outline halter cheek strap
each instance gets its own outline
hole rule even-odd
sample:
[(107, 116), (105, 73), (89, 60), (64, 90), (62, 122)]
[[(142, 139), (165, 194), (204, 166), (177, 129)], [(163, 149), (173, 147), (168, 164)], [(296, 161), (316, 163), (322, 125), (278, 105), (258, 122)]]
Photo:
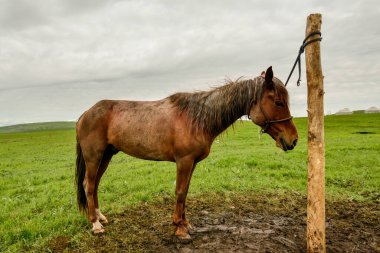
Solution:
[[(271, 126), (271, 124), (275, 123), (279, 123), (287, 121), (292, 120), (293, 116), (290, 116), (286, 118), (277, 120), (269, 120), (265, 112), (262, 107), (261, 100), (259, 103), (260, 109), (263, 115), (264, 115), (265, 121), (263, 125), (261, 125), (262, 130), (261, 128), (260, 134), (262, 134), (267, 133)], [(248, 118), (251, 119), (251, 117), (249, 115), (249, 111), (248, 113)], [(250, 107), (252, 106), (253, 102), (251, 102), (251, 106)]]

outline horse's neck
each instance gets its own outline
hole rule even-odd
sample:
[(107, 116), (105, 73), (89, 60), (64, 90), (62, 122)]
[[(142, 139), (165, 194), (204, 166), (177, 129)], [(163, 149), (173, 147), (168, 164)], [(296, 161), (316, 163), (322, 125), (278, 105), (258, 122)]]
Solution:
[(216, 90), (209, 96), (205, 102), (205, 109), (210, 106), (210, 117), (216, 117), (209, 123), (214, 124), (211, 129), (214, 129), (213, 133), (215, 137), (220, 134), (233, 124), (237, 120), (243, 116), (247, 114), (250, 101), (251, 93), (248, 85), (238, 82), (231, 85), (234, 85), (227, 90), (219, 89), (221, 90)]
[(214, 138), (225, 130), (237, 120), (247, 113), (252, 102), (256, 100), (257, 96), (260, 92), (258, 79), (256, 78), (253, 80), (248, 80), (231, 83), (208, 92), (188, 93), (176, 93), (168, 98), (178, 109), (181, 112), (186, 112), (192, 122), (194, 129), (202, 131), (207, 135)]

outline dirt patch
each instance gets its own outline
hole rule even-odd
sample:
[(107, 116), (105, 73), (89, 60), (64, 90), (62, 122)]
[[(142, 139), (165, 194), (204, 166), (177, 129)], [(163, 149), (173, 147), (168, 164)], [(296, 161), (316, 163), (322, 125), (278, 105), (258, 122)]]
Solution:
[(54, 238), (50, 243), (50, 248), (52, 252), (62, 252), (70, 247), (70, 238), (66, 236), (61, 236)]
[[(240, 195), (221, 195), (189, 197), (187, 214), (194, 227), (191, 233), (192, 240), (187, 242), (180, 241), (173, 236), (174, 227), (170, 225), (172, 209), (174, 203), (172, 197), (165, 198), (150, 204), (143, 204), (117, 215), (109, 216), (110, 223), (106, 227), (106, 233), (99, 236), (84, 235), (80, 248), (71, 248), (69, 243), (65, 249), (55, 250), (53, 251), (80, 252), (86, 251), (97, 252), (179, 252), (183, 253), (194, 252), (305, 252), (306, 246), (305, 236), (306, 230), (306, 199), (298, 195), (293, 195), (282, 197), (273, 194), (244, 196)], [(327, 235), (327, 252), (380, 252), (380, 207), (378, 203), (366, 203), (350, 201), (340, 202), (327, 202), (327, 215), (326, 219)]]

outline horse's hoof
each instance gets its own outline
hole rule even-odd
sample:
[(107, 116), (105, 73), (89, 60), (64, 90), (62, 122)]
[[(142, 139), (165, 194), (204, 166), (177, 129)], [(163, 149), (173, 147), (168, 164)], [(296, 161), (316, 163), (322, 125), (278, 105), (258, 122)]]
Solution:
[(184, 235), (176, 235), (178, 239), (182, 242), (187, 242), (192, 240), (191, 236), (187, 233)]
[(93, 223), (91, 224), (93, 225), (92, 232), (94, 234), (100, 234), (105, 232), (104, 228), (103, 230), (103, 226), (98, 220)]
[(189, 241), (191, 240), (191, 236), (189, 235), (188, 230), (185, 226), (180, 226), (176, 228), (175, 236), (181, 241)]
[(108, 222), (107, 218), (100, 212), (100, 209), (96, 209), (96, 214), (98, 218), (98, 220), (104, 224), (107, 224)]
[(100, 218), (99, 221), (103, 224), (108, 224), (109, 223), (107, 219), (104, 217), (105, 218)]
[(93, 228), (92, 232), (94, 235), (101, 234), (102, 234), (106, 231), (102, 228), (100, 229), (96, 229), (94, 230)]
[(193, 231), (193, 226), (188, 222), (187, 221), (184, 225), (189, 232)]

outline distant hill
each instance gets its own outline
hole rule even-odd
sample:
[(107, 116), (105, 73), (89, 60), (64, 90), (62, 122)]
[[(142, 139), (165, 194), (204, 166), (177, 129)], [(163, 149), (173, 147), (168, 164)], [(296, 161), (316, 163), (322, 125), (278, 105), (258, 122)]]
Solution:
[(43, 122), (41, 123), (34, 123), (22, 124), (14, 125), (10, 126), (0, 127), (0, 133), (7, 133), (26, 132), (38, 131), (49, 130), (70, 129), (74, 129), (75, 127), (76, 122)]

